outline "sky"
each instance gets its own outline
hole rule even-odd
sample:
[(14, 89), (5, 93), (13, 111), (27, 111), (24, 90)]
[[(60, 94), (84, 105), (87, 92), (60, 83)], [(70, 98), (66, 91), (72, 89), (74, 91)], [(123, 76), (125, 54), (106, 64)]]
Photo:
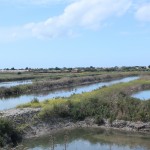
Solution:
[(0, 0), (0, 69), (13, 67), (18, 68), (23, 68), (27, 67), (36, 68), (67, 67), (87, 67), (91, 66), (98, 67), (129, 66), (146, 66), (150, 65), (149, 57), (150, 55), (150, 0)]

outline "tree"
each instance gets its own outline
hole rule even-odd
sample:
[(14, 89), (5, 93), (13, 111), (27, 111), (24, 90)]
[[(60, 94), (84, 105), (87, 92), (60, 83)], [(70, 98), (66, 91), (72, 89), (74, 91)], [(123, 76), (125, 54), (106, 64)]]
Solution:
[(11, 70), (15, 70), (14, 66), (13, 68), (12, 66)]

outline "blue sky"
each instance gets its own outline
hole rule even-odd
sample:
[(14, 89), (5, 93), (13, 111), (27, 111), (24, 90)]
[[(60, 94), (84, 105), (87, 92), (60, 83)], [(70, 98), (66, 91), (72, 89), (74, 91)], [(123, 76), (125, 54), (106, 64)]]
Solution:
[(37, 68), (44, 67), (42, 68), (57, 67), (85, 67), (89, 66), (102, 67), (121, 66), (150, 65), (149, 57), (150, 55), (150, 0), (10, 0), (0, 0), (0, 68), (9, 68), (13, 67), (18, 68), (23, 68), (28, 67)]

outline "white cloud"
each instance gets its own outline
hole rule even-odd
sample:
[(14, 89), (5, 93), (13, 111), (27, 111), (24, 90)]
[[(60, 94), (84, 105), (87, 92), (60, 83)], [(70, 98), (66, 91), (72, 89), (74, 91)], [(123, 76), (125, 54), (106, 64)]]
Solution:
[(75, 2), (66, 7), (64, 11), (61, 15), (51, 18), (50, 18), (43, 22), (37, 23), (32, 23), (25, 25), (25, 29), (31, 30), (32, 34), (33, 35), (39, 37), (55, 37), (63, 35), (68, 35), (73, 34), (74, 29), (77, 28), (88, 28), (92, 29), (99, 28), (107, 18), (115, 16), (119, 16), (123, 14), (127, 11), (131, 4), (131, 0), (79, 0)]
[(135, 16), (139, 21), (150, 22), (150, 3), (146, 3), (148, 4), (145, 4), (139, 7), (136, 12)]
[[(19, 27), (18, 32), (15, 29), (15, 37), (20, 37), (20, 34), (21, 33), (26, 33), (25, 36), (33, 36), (39, 38), (50, 38), (64, 36), (73, 36), (76, 34), (76, 30), (85, 28), (88, 29), (98, 29), (105, 24), (105, 22), (108, 18), (113, 17), (117, 17), (122, 15), (130, 8), (132, 1), (130, 0), (76, 0), (76, 1), (67, 6), (64, 11), (61, 15), (49, 18), (46, 20), (42, 22), (36, 23), (28, 23), (24, 25), (21, 27)], [(21, 35), (22, 37), (24, 34)]]

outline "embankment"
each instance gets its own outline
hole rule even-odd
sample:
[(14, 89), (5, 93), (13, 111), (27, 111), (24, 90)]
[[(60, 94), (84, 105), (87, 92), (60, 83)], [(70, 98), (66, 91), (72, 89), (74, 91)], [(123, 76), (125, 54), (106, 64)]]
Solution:
[(140, 121), (135, 122), (131, 121), (117, 120), (115, 120), (111, 122), (110, 121), (109, 119), (104, 119), (100, 121), (102, 122), (97, 123), (95, 119), (95, 118), (88, 117), (81, 121), (75, 121), (70, 118), (51, 117), (46, 121), (42, 121), (37, 117), (39, 112), (40, 112), (40, 108), (25, 108), (23, 109), (13, 109), (1, 112), (1, 116), (2, 118), (4, 117), (8, 119), (9, 120), (11, 120), (14, 125), (22, 130), (22, 134), (23, 138), (27, 138), (38, 137), (43, 135), (50, 134), (59, 130), (63, 129), (91, 127), (104, 128), (110, 128), (123, 130), (128, 131), (134, 131), (150, 133), (150, 122), (145, 123)]
[(58, 79), (60, 80), (48, 80), (38, 81), (31, 84), (21, 85), (16, 86), (8, 88), (2, 87), (0, 87), (0, 98), (14, 96), (24, 94), (31, 94), (37, 92), (48, 91), (52, 91), (60, 89), (72, 87), (77, 86), (90, 84), (100, 82), (126, 77), (138, 75), (137, 73), (132, 73), (133, 72), (129, 73), (114, 73), (107, 75), (109, 74), (97, 75), (93, 76), (79, 77), (75, 77), (69, 78), (69, 77)]

